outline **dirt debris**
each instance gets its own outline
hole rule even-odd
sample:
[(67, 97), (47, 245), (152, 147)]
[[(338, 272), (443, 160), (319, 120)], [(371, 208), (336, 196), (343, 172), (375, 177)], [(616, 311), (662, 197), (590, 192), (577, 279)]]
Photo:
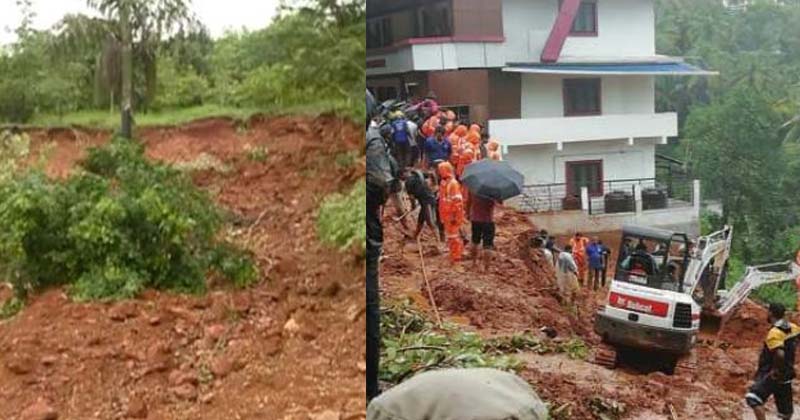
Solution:
[[(669, 419), (673, 410), (679, 418), (740, 419), (747, 408), (741, 401), (753, 374), (766, 329), (766, 309), (748, 300), (717, 334), (702, 334), (693, 353), (697, 363), (696, 371), (669, 376), (659, 372), (644, 373), (628, 367), (611, 370), (562, 355), (522, 354), (526, 367), (520, 373), (557, 412), (558, 418), (592, 419), (604, 415), (611, 419), (614, 410), (621, 410), (623, 419)], [(429, 234), (423, 236), (427, 271), (434, 297), (442, 313), (450, 321), (486, 336), (536, 331), (549, 326), (561, 337), (578, 336), (592, 347), (601, 341), (592, 331), (593, 314), (605, 301), (605, 293), (582, 289), (573, 308), (562, 306), (553, 288), (554, 270), (538, 251), (533, 250), (526, 244), (538, 231), (527, 215), (504, 208), (497, 211), (497, 259), (488, 273), (479, 273), (468, 260), (454, 268), (449, 265), (446, 255), (428, 251), (435, 239)], [(386, 218), (384, 224), (387, 237), (381, 274), (382, 292), (387, 299), (411, 299), (419, 308), (432, 314), (420, 273), (420, 264), (415, 242), (405, 241), (397, 224)], [(616, 261), (620, 232), (604, 232), (589, 236), (599, 236), (613, 251), (611, 260)], [(558, 244), (565, 244), (568, 237), (558, 237)]]
[[(140, 130), (148, 157), (173, 163), (191, 161), (204, 152), (230, 167), (230, 171), (201, 170), (192, 173), (192, 179), (228, 211), (233, 225), (232, 234), (252, 249), (265, 281), (247, 290), (233, 290), (218, 284), (203, 298), (148, 291), (134, 301), (111, 304), (71, 302), (61, 290), (53, 289), (36, 296), (18, 316), (0, 323), (0, 418), (17, 420), (28, 407), (42, 407), (39, 398), (60, 418), (142, 418), (163, 419), (280, 418), (298, 406), (310, 413), (337, 412), (344, 418), (364, 419), (364, 375), (352, 366), (364, 357), (364, 316), (349, 318), (347, 313), (363, 313), (364, 265), (359, 254), (343, 254), (319, 243), (315, 230), (315, 212), (325, 195), (347, 189), (364, 174), (361, 155), (353, 166), (334, 165), (337, 155), (365, 150), (360, 126), (328, 115), (316, 118), (286, 116), (274, 118), (252, 118), (243, 129), (229, 119), (209, 119), (174, 128), (148, 128)], [(45, 156), (45, 172), (54, 177), (66, 177), (90, 147), (108, 142), (110, 133), (79, 129), (54, 131), (40, 130), (31, 132), (32, 163)], [(268, 147), (267, 159), (253, 160), (247, 152), (248, 147)], [(299, 314), (296, 335), (283, 334), (284, 323)], [(6, 287), (0, 284), (0, 300), (10, 296)], [(59, 355), (53, 364), (43, 363), (52, 354)], [(256, 225), (260, 213), (269, 213)]]

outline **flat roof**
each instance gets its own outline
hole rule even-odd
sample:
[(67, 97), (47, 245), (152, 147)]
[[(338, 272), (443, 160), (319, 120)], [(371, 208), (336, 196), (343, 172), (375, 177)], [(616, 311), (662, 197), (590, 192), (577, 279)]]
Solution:
[(502, 70), (506, 72), (549, 74), (584, 75), (677, 75), (682, 76), (697, 75), (710, 76), (719, 74), (718, 72), (706, 70), (680, 61), (671, 62), (659, 61), (652, 62), (633, 62), (605, 63), (596, 62), (592, 63), (577, 63), (573, 62), (561, 63), (508, 63)]
[(624, 235), (639, 236), (647, 237), (660, 240), (667, 241), (671, 240), (676, 232), (668, 230), (651, 227), (640, 226), (636, 225), (624, 225), (622, 229)]

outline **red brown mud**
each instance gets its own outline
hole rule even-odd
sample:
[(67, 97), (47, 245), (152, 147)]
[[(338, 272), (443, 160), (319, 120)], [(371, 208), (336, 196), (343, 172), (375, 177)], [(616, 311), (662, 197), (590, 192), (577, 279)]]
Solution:
[[(520, 373), (554, 409), (562, 408), (559, 418), (582, 419), (598, 419), (596, 407), (616, 402), (625, 405), (625, 419), (671, 419), (670, 410), (674, 410), (678, 418), (733, 419), (749, 414), (743, 396), (754, 372), (762, 341), (767, 329), (765, 308), (748, 300), (717, 334), (704, 334), (692, 353), (698, 367), (694, 372), (681, 371), (671, 377), (662, 373), (641, 373), (626, 367), (611, 370), (580, 360), (571, 360), (565, 355), (521, 354), (526, 366)], [(452, 268), (445, 253), (428, 252), (435, 242), (431, 235), (423, 236), (427, 272), (435, 300), (443, 316), (485, 336), (514, 334), (549, 327), (555, 328), (559, 338), (580, 337), (592, 348), (601, 340), (592, 332), (593, 314), (606, 300), (605, 291), (593, 292), (582, 289), (578, 297), (577, 312), (560, 304), (553, 287), (554, 273), (539, 253), (522, 245), (537, 230), (527, 216), (507, 208), (497, 211), (497, 259), (488, 273), (481, 273), (474, 269), (468, 259)], [(385, 259), (381, 268), (381, 285), (385, 299), (412, 298), (423, 310), (431, 312), (422, 276), (416, 243), (404, 241), (399, 226), (388, 217), (385, 221), (386, 239)], [(588, 236), (597, 236), (613, 249), (615, 262), (620, 232), (605, 232)], [(568, 238), (558, 237), (558, 243), (563, 246)], [(775, 411), (770, 402), (769, 411)]]
[[(172, 162), (192, 160), (202, 153), (212, 154), (233, 169), (223, 174), (209, 170), (193, 175), (197, 184), (210, 190), (217, 202), (233, 213), (240, 230), (239, 242), (249, 244), (257, 259), (264, 280), (247, 290), (234, 290), (217, 285), (205, 296), (185, 296), (150, 291), (135, 300), (109, 304), (71, 302), (60, 288), (36, 296), (15, 318), (0, 322), (0, 419), (16, 419), (53, 410), (60, 419), (267, 419), (364, 418), (364, 265), (357, 252), (343, 253), (320, 244), (315, 231), (315, 212), (325, 195), (348, 189), (363, 173), (363, 161), (349, 168), (333, 164), (337, 155), (353, 150), (362, 151), (364, 139), (360, 126), (326, 115), (315, 119), (302, 117), (254, 118), (245, 129), (238, 129), (230, 120), (210, 119), (175, 128), (145, 129), (141, 133), (149, 157)], [(90, 146), (108, 142), (109, 133), (63, 130), (31, 132), (32, 151), (47, 151), (46, 172), (53, 176), (65, 176)], [(247, 147), (267, 147), (267, 158), (260, 163), (247, 158)]]

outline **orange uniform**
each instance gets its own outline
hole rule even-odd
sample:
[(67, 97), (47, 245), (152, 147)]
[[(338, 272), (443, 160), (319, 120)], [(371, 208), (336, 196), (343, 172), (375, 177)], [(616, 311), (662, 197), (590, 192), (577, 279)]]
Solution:
[(481, 139), (479, 133), (475, 131), (470, 131), (466, 137), (466, 141), (471, 147), (474, 151), (473, 159), (478, 160), (482, 159), (480, 152), (480, 143)]
[(588, 262), (586, 252), (586, 247), (589, 243), (589, 239), (583, 236), (571, 238), (569, 242), (572, 247), (572, 254), (578, 269), (578, 275), (579, 279), (582, 284), (588, 270)]
[(464, 137), (467, 133), (467, 127), (463, 125), (458, 125), (453, 132), (448, 138), (451, 144), (451, 150), (450, 163), (454, 168), (458, 166), (459, 157), (463, 150), (463, 145), (465, 141)]
[(460, 229), (465, 220), (464, 205), (464, 200), (459, 182), (455, 179), (452, 165), (448, 162), (439, 163), (438, 170), (441, 181), (439, 192), (439, 215), (444, 228), (447, 243), (449, 250), (451, 262), (457, 262), (461, 260), (464, 246), (460, 234)]

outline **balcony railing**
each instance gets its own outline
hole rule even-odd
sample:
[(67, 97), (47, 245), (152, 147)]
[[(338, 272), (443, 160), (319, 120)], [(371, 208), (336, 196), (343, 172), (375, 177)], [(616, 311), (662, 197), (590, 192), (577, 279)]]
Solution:
[(489, 131), (491, 135), (502, 140), (503, 144), (508, 146), (554, 144), (599, 140), (620, 139), (628, 139), (631, 143), (637, 138), (660, 138), (664, 140), (669, 137), (678, 135), (677, 113), (653, 113), (651, 114), (622, 114), (591, 116), (490, 120), (489, 125)]
[(523, 211), (536, 212), (554, 212), (568, 210), (580, 210), (586, 208), (589, 214), (599, 214), (632, 212), (636, 211), (637, 205), (635, 200), (637, 188), (641, 189), (642, 211), (690, 207), (694, 206), (693, 199), (693, 180), (681, 180), (668, 185), (658, 182), (653, 178), (639, 179), (607, 180), (602, 182), (603, 195), (590, 197), (585, 207), (580, 193), (567, 188), (567, 184), (561, 183), (529, 185), (525, 186), (517, 206)]

